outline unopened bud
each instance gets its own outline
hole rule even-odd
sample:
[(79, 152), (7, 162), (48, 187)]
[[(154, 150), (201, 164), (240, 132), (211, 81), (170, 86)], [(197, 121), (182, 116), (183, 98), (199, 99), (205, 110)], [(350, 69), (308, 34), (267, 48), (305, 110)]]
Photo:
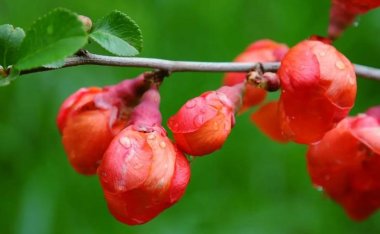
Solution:
[(92, 21), (89, 17), (81, 15), (78, 15), (78, 18), (82, 23), (86, 32), (90, 32), (92, 28)]

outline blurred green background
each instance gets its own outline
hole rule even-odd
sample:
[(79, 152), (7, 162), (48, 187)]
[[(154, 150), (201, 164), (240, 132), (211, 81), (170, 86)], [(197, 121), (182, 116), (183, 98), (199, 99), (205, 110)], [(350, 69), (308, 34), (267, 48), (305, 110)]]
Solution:
[[(145, 225), (132, 227), (117, 222), (108, 212), (97, 177), (84, 177), (74, 172), (67, 162), (55, 123), (55, 119), (59, 106), (66, 97), (81, 87), (88, 86), (113, 84), (125, 78), (137, 76), (143, 69), (90, 66), (84, 66), (23, 76), (9, 86), (0, 89), (0, 233), (38, 234), (57, 233), (267, 233), (380, 233), (380, 213), (361, 223), (356, 223), (348, 219), (341, 208), (311, 186), (305, 165), (305, 147), (293, 144), (281, 145), (270, 141), (249, 122), (249, 112), (239, 116), (235, 127), (223, 149), (210, 156), (192, 161), (192, 178), (186, 193), (180, 202)], [(35, 19), (56, 7), (62, 6), (91, 17), (94, 21), (115, 9), (126, 12), (140, 25), (144, 36), (144, 49), (141, 56), (181, 60), (230, 61), (251, 42), (263, 38), (269, 38), (292, 45), (314, 34), (325, 35), (330, 1), (292, 0), (261, 1), (257, 0), (98, 0), (89, 1), (67, 0), (56, 1), (0, 0), (0, 24), (9, 23), (27, 29)], [(355, 27), (350, 27), (335, 45), (354, 62), (380, 68), (380, 9), (361, 17)], [(217, 89), (221, 82), (222, 74), (186, 73), (172, 75), (162, 86), (162, 111), (165, 121), (187, 100), (207, 90)], [(359, 79), (359, 94), (353, 113), (363, 112), (366, 108), (380, 103), (380, 82)], [(105, 53), (101, 49), (93, 47), (92, 52)], [(270, 94), (271, 100), (279, 94)]]

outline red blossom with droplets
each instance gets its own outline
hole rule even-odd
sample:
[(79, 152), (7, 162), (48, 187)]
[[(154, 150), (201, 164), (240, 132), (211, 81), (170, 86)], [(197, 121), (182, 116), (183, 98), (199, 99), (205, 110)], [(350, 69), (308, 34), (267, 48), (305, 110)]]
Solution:
[(376, 8), (380, 6), (380, 0), (332, 0), (332, 3), (330, 13), (330, 21), (328, 31), (329, 36), (333, 39), (339, 37), (341, 33), (345, 30), (345, 28), (352, 24), (357, 16), (358, 15), (367, 13), (370, 10)]
[(365, 114), (361, 114), (355, 117), (348, 117), (339, 123), (336, 128), (327, 133), (321, 141), (309, 146), (307, 157), (308, 168), (311, 179), (314, 185), (324, 190), (327, 195), (342, 206), (351, 218), (358, 221), (363, 220), (380, 208), (380, 110), (380, 106), (370, 110)]
[(243, 87), (243, 84), (239, 84), (231, 87), (224, 86), (217, 90), (206, 92), (201, 95), (200, 96), (190, 100), (173, 116), (168, 120), (168, 126), (173, 133), (174, 138), (179, 148), (185, 153), (196, 156), (202, 156), (213, 152), (221, 148), (230, 133), (232, 127), (234, 126), (235, 120), (234, 114), (241, 104), (241, 95)]
[(320, 140), (326, 132), (332, 129), (341, 120), (346, 116), (353, 106), (356, 98), (356, 78), (354, 68), (349, 60), (332, 46), (318, 41), (306, 40), (291, 48), (282, 61), (278, 74), (281, 82), (281, 94), (278, 106), (279, 110), (281, 129), (284, 137), (299, 143), (309, 144)]
[(165, 131), (161, 126), (161, 115), (158, 110), (159, 102), (159, 95), (157, 90), (153, 88), (144, 94), (139, 105), (134, 110), (131, 117), (131, 125), (122, 131), (114, 138), (106, 151), (102, 162), (98, 170), (98, 173), (108, 207), (113, 216), (118, 220), (129, 225), (134, 225), (146, 223), (155, 217), (164, 210), (178, 201), (184, 193), (190, 178), (190, 169), (188, 161), (185, 157), (168, 138)]
[(62, 142), (70, 163), (76, 171), (82, 174), (89, 175), (95, 174), (104, 152), (114, 136), (126, 126), (130, 109), (136, 102), (139, 96), (140, 89), (144, 89), (145, 85), (143, 75), (133, 80), (127, 80), (117, 85), (103, 88), (92, 87), (90, 88), (83, 88), (77, 91), (64, 101), (59, 111), (57, 119), (57, 124), (62, 137)]
[[(255, 42), (248, 46), (245, 51), (238, 56), (234, 61), (237, 62), (273, 62), (281, 60), (288, 50), (288, 48), (285, 44), (281, 44), (268, 39), (264, 39)], [(264, 100), (266, 96), (266, 91), (263, 89), (254, 87), (253, 85), (246, 85), (246, 90), (243, 99), (243, 103), (239, 111), (242, 112), (253, 106), (258, 104)], [(232, 86), (244, 82), (246, 79), (246, 73), (226, 73), (223, 82), (224, 85)]]

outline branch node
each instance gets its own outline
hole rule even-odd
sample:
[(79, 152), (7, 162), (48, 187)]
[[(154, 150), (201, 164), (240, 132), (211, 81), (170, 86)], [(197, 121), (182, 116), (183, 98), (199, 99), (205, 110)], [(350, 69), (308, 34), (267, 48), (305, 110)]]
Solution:
[(272, 92), (276, 91), (281, 88), (280, 87), (280, 80), (277, 74), (276, 73), (268, 72), (263, 73), (259, 73), (263, 71), (252, 71), (247, 74), (247, 83), (266, 90), (267, 91)]
[(76, 56), (85, 57), (89, 57), (89, 53), (90, 55), (89, 51), (88, 51), (84, 49), (82, 49), (78, 50), (75, 54)]
[(144, 77), (145, 81), (151, 84), (154, 84), (158, 86), (163, 82), (164, 78), (169, 76), (170, 74), (171, 73), (167, 70), (157, 69), (152, 71), (146, 72), (144, 73)]

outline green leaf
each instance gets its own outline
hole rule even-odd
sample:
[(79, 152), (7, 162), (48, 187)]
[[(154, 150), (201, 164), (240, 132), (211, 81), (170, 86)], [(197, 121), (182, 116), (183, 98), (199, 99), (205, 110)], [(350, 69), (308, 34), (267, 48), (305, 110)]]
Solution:
[(142, 48), (142, 35), (140, 30), (137, 24), (129, 17), (125, 14), (119, 11), (113, 11), (107, 16), (99, 20), (95, 25), (93, 30), (89, 37), (105, 49), (114, 54), (121, 56), (134, 56), (138, 55)]
[(25, 36), (23, 29), (19, 28), (15, 28), (11, 25), (7, 24), (3, 25), (0, 25), (0, 65), (5, 69), (10, 65), (14, 64), (16, 62), (18, 53), (21, 43), (23, 40)]
[(17, 69), (24, 70), (42, 66), (45, 64), (55, 63), (73, 54), (81, 48), (87, 43), (87, 35), (82, 24), (79, 20), (76, 14), (67, 10), (59, 8), (51, 12), (34, 22), (29, 31), (27, 31), (26, 36), (21, 46), (20, 57), (16, 65)]

